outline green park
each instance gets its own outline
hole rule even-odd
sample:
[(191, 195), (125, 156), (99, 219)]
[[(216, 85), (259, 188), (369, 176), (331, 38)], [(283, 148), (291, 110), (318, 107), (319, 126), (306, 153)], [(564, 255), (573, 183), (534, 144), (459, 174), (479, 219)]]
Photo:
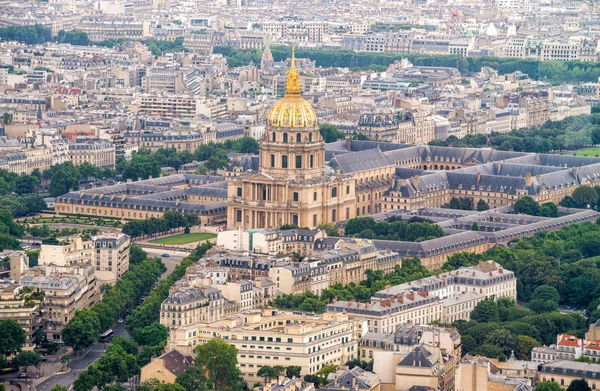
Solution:
[(206, 240), (211, 239), (216, 237), (217, 235), (210, 233), (190, 233), (188, 234), (181, 234), (150, 240), (151, 243), (161, 244), (168, 245), (180, 245), (192, 243)]

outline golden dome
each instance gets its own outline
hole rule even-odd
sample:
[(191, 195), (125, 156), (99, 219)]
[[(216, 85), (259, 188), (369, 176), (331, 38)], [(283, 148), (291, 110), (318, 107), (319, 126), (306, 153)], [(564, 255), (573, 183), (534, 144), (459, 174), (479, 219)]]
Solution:
[(292, 47), (292, 56), (290, 69), (287, 74), (285, 96), (276, 103), (272, 108), (268, 118), (268, 125), (275, 127), (289, 127), (293, 128), (312, 127), (317, 126), (317, 121), (314, 109), (310, 103), (301, 97), (301, 91), (299, 83), (299, 75), (295, 68), (295, 59), (294, 50)]

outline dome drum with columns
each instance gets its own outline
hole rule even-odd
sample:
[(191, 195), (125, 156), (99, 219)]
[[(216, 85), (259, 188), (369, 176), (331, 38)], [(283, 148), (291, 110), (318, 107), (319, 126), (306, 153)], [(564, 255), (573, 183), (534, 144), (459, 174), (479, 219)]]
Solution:
[(325, 159), (325, 144), (320, 134), (317, 118), (314, 109), (310, 103), (301, 97), (300, 77), (295, 67), (295, 56), (292, 48), (291, 66), (287, 74), (285, 96), (274, 105), (267, 118), (266, 130), (260, 143), (259, 160), (259, 172), (231, 178), (228, 187), (228, 228), (277, 228), (285, 224), (296, 224), (301, 227), (309, 227), (314, 228), (321, 223), (329, 223), (354, 217), (355, 195), (355, 182), (353, 178), (326, 172)]

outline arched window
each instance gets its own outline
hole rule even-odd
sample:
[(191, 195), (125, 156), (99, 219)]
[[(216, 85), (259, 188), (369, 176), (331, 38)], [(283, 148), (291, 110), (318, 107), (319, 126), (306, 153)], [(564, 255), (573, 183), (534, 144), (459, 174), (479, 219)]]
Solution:
[(309, 138), (308, 136), (309, 142), (312, 142), (312, 133), (309, 133)]
[(283, 135), (283, 142), (286, 143), (288, 142), (288, 135), (289, 134), (285, 133)]
[(288, 168), (288, 156), (284, 155), (283, 157), (282, 155), (282, 168)]
[(272, 135), (272, 142), (276, 142), (276, 132), (273, 132)]
[(296, 141), (297, 143), (301, 143), (301, 134), (299, 133), (297, 133), (296, 137)]
[(332, 188), (331, 192), (331, 196), (332, 198), (337, 197), (337, 187), (333, 187), (335, 188)]
[(332, 210), (332, 222), (336, 222), (336, 210), (334, 210), (336, 209)]
[(273, 154), (271, 154), (271, 167), (275, 167), (275, 155)]

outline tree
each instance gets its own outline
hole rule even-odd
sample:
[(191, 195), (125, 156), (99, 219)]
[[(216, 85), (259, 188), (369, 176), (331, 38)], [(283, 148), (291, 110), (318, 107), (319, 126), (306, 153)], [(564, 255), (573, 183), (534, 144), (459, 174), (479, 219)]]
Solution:
[(559, 205), (563, 207), (570, 208), (575, 208), (577, 205), (575, 201), (571, 196), (567, 195), (560, 201)]
[(95, 343), (100, 334), (100, 322), (95, 312), (89, 309), (82, 309), (76, 311), (72, 320), (63, 327), (62, 334), (62, 339), (67, 346), (72, 346), (75, 352), (89, 347)]
[(577, 379), (572, 381), (567, 389), (567, 391), (592, 391), (591, 387), (589, 385), (585, 379)]
[(65, 370), (70, 358), (69, 359), (69, 355), (67, 351), (66, 351), (61, 355), (60, 360), (60, 361), (62, 365), (62, 369), (63, 371)]
[(121, 336), (117, 336), (112, 339), (111, 344), (120, 346), (125, 352), (129, 354), (136, 355), (139, 353), (139, 347), (135, 342), (128, 338)]
[(0, 354), (5, 356), (13, 354), (20, 351), (26, 341), (26, 334), (23, 328), (18, 323), (11, 319), (6, 319), (1, 321), (0, 322)]
[(32, 351), (23, 351), (13, 358), (13, 364), (24, 368), (23, 372), (27, 372), (27, 368), (30, 366), (36, 367), (40, 365), (41, 361), (41, 357), (40, 353)]
[(318, 231), (319, 230), (323, 230), (327, 235), (331, 237), (340, 236), (337, 226), (334, 224), (327, 223), (326, 225), (325, 223), (317, 226)]
[(541, 300), (537, 299), (538, 300), (531, 300), (527, 305), (528, 308), (533, 311), (539, 314), (541, 313), (554, 312), (558, 310), (558, 304), (552, 301)]
[(520, 213), (524, 214), (533, 215), (537, 215), (541, 206), (532, 198), (528, 196), (524, 196), (519, 199), (513, 206), (513, 211), (518, 214)]
[(532, 300), (537, 300), (552, 301), (558, 304), (560, 299), (560, 295), (558, 291), (555, 287), (547, 285), (542, 285), (537, 287), (534, 291), (532, 295)]
[(495, 345), (489, 344), (484, 344), (477, 347), (474, 351), (476, 354), (490, 358), (496, 358), (502, 361), (506, 361), (507, 358), (503, 351), (503, 349)]
[(593, 145), (597, 145), (600, 144), (600, 126), (599, 128), (596, 124), (592, 130), (591, 137)]
[(555, 218), (560, 216), (560, 213), (556, 205), (552, 202), (548, 202), (543, 204), (542, 204), (538, 213), (539, 216), (547, 217), (551, 217)]
[(39, 185), (39, 181), (37, 177), (30, 175), (21, 175), (15, 183), (15, 192), (20, 195), (33, 193), (35, 192), (35, 188)]
[(65, 387), (59, 384), (58, 384), (49, 390), (52, 391), (67, 391), (69, 390)]
[(487, 202), (485, 201), (486, 200), (480, 199), (477, 204), (477, 211), (484, 211), (489, 210), (489, 206)]
[(480, 229), (477, 223), (475, 222), (474, 222), (471, 227), (471, 230), (474, 231), (480, 231)]
[(244, 137), (239, 140), (239, 151), (240, 153), (244, 153), (257, 154), (259, 151), (259, 146), (258, 141), (251, 137)]
[(340, 139), (344, 139), (347, 135), (343, 132), (338, 130), (335, 126), (327, 124), (320, 124), (320, 133), (326, 143), (330, 143)]
[(142, 345), (152, 346), (156, 346), (163, 343), (167, 340), (168, 336), (168, 332), (167, 328), (159, 323), (155, 322), (150, 325), (139, 329), (134, 330), (132, 337), (138, 344)]
[(538, 383), (535, 389), (535, 391), (563, 391), (563, 390), (558, 384), (558, 383), (551, 381), (544, 381), (539, 383)]
[(298, 378), (301, 376), (301, 367), (299, 366), (288, 366), (286, 369), (286, 377), (287, 377), (291, 379), (295, 377)]
[(49, 188), (49, 192), (52, 197), (56, 197), (60, 195), (64, 194), (72, 190), (79, 190), (79, 182), (77, 174), (74, 169), (65, 168), (56, 172), (52, 177), (51, 182)]
[(210, 381), (215, 390), (220, 390), (232, 388), (239, 385), (241, 373), (237, 367), (237, 349), (233, 346), (224, 341), (217, 339), (212, 339), (196, 348), (197, 357), (196, 358), (196, 364), (200, 366), (203, 370), (208, 372)]
[(132, 245), (130, 248), (130, 265), (136, 265), (140, 263), (147, 258), (147, 254), (141, 247)]
[(257, 371), (257, 376), (262, 377), (265, 385), (271, 380), (271, 379), (276, 377), (274, 369), (270, 366), (268, 365), (264, 365)]
[(515, 354), (517, 359), (522, 360), (529, 360), (531, 352), (534, 347), (540, 346), (536, 339), (532, 338), (533, 337), (523, 335), (519, 335), (517, 338), (517, 342), (515, 350)]
[(187, 391), (203, 391), (207, 390), (207, 380), (204, 372), (201, 367), (195, 365), (191, 365), (176, 377), (176, 383), (182, 386)]
[(497, 322), (499, 319), (498, 307), (496, 302), (492, 299), (486, 299), (481, 301), (476, 305), (471, 314), (471, 319), (479, 322), (483, 322), (487, 323), (492, 322)]
[(59, 43), (67, 43), (73, 45), (78, 45), (82, 46), (89, 45), (89, 41), (87, 33), (82, 31), (77, 30), (73, 30), (69, 31), (60, 30), (57, 35), (57, 39)]
[(589, 206), (593, 206), (597, 204), (598, 200), (598, 195), (596, 191), (592, 187), (583, 185), (576, 188), (571, 195), (577, 206), (581, 208), (587, 208), (589, 204)]

